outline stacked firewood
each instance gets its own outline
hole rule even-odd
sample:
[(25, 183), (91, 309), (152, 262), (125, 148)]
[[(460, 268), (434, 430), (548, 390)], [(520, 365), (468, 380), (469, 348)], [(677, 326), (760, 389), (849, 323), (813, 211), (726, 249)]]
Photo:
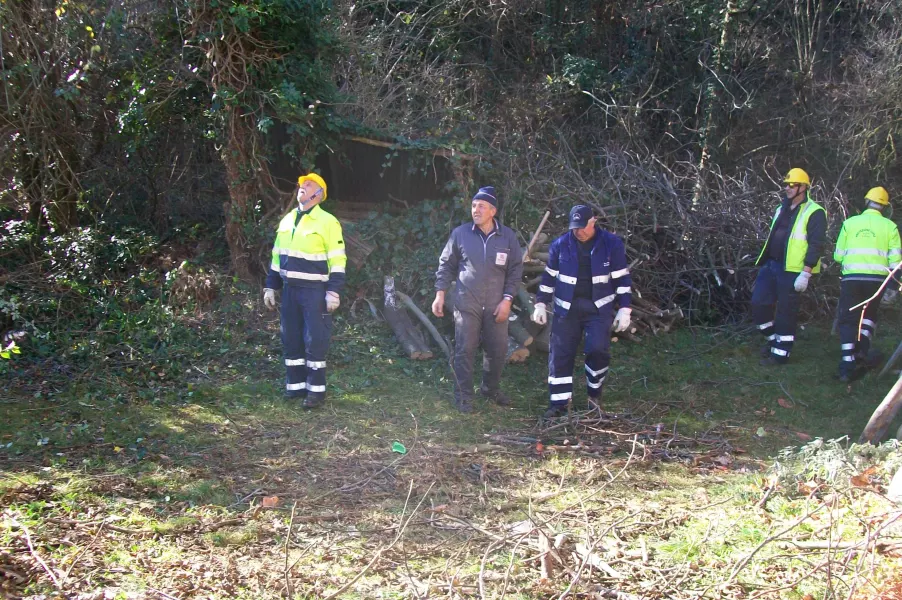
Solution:
[[(535, 294), (547, 266), (550, 238), (539, 230), (533, 237), (528, 248), (523, 248), (524, 260), (524, 280), (518, 288), (509, 319), (509, 337), (507, 361), (513, 363), (525, 361), (533, 351), (548, 353), (550, 348), (550, 335), (553, 318), (553, 307), (547, 306), (548, 322), (543, 327), (531, 321), (535, 303)], [(433, 354), (425, 336), (416, 322), (420, 323), (443, 352), (450, 358), (452, 345), (450, 340), (441, 335), (426, 314), (404, 293), (395, 289), (393, 277), (385, 277), (385, 306), (383, 315), (392, 328), (399, 343), (410, 358), (422, 360), (432, 358)], [(683, 318), (683, 311), (674, 304), (668, 308), (662, 308), (641, 297), (633, 281), (631, 324), (627, 331), (617, 333), (612, 336), (614, 343), (622, 339), (637, 342), (646, 334), (656, 335), (670, 331), (678, 320)], [(444, 315), (453, 315), (454, 286), (445, 293)]]

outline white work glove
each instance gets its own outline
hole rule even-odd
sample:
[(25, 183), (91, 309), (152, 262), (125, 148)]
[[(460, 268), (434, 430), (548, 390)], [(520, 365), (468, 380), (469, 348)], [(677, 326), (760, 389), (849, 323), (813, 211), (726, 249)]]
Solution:
[(265, 306), (270, 310), (272, 310), (276, 308), (275, 291), (269, 288), (264, 288), (264, 295), (263, 297)]
[(802, 271), (795, 280), (794, 285), (795, 291), (799, 292), (803, 292), (807, 289), (809, 281), (811, 277), (811, 273)]
[(332, 313), (339, 307), (340, 303), (340, 299), (339, 294), (333, 291), (327, 291), (325, 296), (326, 308), (328, 313)]
[(631, 308), (620, 308), (617, 312), (613, 321), (613, 330), (616, 332), (623, 332), (628, 328), (631, 322)]
[(531, 320), (537, 324), (541, 325), (545, 325), (547, 322), (547, 315), (546, 308), (544, 303), (537, 303), (531, 316)]

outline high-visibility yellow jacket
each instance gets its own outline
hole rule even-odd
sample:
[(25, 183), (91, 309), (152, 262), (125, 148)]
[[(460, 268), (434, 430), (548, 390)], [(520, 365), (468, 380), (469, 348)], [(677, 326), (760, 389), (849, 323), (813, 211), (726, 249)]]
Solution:
[[(819, 254), (823, 245), (826, 226), (826, 211), (822, 206), (813, 201), (809, 195), (805, 202), (801, 203), (798, 207), (794, 222), (791, 224), (785, 252), (784, 267), (785, 271), (799, 273), (804, 269), (807, 257), (813, 273), (819, 273), (821, 264)], [(772, 221), (768, 238), (755, 264), (760, 265), (765, 259), (768, 246), (771, 242), (771, 235), (784, 206), (780, 205), (776, 210)], [(819, 225), (816, 232), (809, 228), (809, 222), (814, 215), (822, 212), (824, 217), (819, 219)], [(808, 256), (813, 253), (814, 257)]]
[(834, 255), (834, 260), (842, 265), (842, 276), (844, 280), (883, 280), (889, 272), (902, 261), (902, 249), (898, 227), (894, 222), (884, 217), (877, 209), (867, 209), (861, 214), (847, 219), (843, 224), (838, 238)]
[(326, 290), (338, 293), (342, 290), (345, 280), (346, 254), (341, 225), (335, 217), (322, 209), (317, 205), (305, 215), (294, 209), (280, 221), (272, 253), (271, 267), (266, 281), (266, 288), (281, 289), (282, 285), (305, 286), (317, 286), (325, 284)]

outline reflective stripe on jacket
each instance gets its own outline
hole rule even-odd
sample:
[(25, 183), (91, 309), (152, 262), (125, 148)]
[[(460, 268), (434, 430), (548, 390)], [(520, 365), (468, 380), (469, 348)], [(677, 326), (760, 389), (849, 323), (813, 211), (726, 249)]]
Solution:
[(895, 223), (885, 217), (876, 209), (867, 209), (861, 214), (847, 219), (843, 224), (838, 238), (834, 255), (834, 260), (842, 265), (842, 279), (876, 279), (881, 280), (902, 261), (902, 253), (899, 230)]
[[(622, 240), (616, 235), (596, 227), (593, 247), (591, 251), (592, 283), (592, 299), (596, 307), (600, 309), (617, 301), (619, 308), (628, 308), (631, 302), (631, 280)], [(548, 306), (554, 294), (554, 313), (564, 317), (570, 309), (573, 299), (578, 275), (579, 263), (578, 241), (570, 231), (552, 241), (549, 251), (549, 259), (536, 298), (536, 303), (543, 303)]]
[(270, 271), (266, 281), (266, 288), (279, 289), (284, 285), (314, 285), (325, 284), (327, 290), (338, 293), (342, 290), (345, 280), (346, 255), (341, 225), (335, 217), (322, 209), (317, 205), (297, 221), (298, 209), (293, 210), (280, 221), (272, 253)]
[[(804, 269), (809, 252), (809, 246), (820, 249), (824, 243), (824, 239), (809, 239), (809, 221), (817, 213), (822, 211), (826, 222), (826, 212), (824, 208), (812, 200), (809, 195), (806, 201), (799, 205), (795, 220), (791, 227), (787, 242), (784, 269), (788, 272), (800, 272)], [(773, 218), (767, 240), (755, 264), (760, 265), (765, 256), (771, 235), (783, 208), (782, 204), (777, 209)], [(821, 258), (810, 259), (813, 274), (820, 272)], [(820, 238), (820, 231), (817, 236)]]

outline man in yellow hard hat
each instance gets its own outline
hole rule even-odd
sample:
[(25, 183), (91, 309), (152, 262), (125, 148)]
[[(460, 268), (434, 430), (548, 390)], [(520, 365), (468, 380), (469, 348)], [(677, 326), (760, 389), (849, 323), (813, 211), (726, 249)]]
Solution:
[(297, 195), (298, 206), (280, 221), (272, 253), (272, 259), (264, 290), (264, 304), (271, 310), (276, 307), (275, 290), (282, 289), (281, 331), (286, 372), (285, 397), (300, 400), (305, 408), (316, 408), (324, 403), (326, 386), (326, 356), (329, 348), (332, 325), (332, 314), (339, 306), (345, 279), (346, 254), (341, 225), (336, 218), (318, 205), (327, 198), (327, 184), (316, 172), (299, 177)]
[(751, 303), (753, 316), (759, 330), (768, 342), (762, 349), (761, 364), (765, 366), (784, 364), (789, 358), (795, 337), (800, 295), (807, 289), (811, 274), (820, 272), (820, 260), (826, 237), (827, 218), (824, 208), (812, 200), (810, 194), (810, 178), (804, 170), (793, 167), (784, 179), (785, 187), (781, 204), (776, 210), (765, 245), (755, 263), (760, 268), (755, 284)]
[(842, 382), (847, 383), (862, 372), (875, 329), (880, 298), (875, 298), (864, 308), (849, 309), (874, 296), (889, 272), (902, 262), (902, 248), (898, 226), (883, 215), (891, 211), (888, 192), (882, 187), (876, 187), (869, 190), (865, 196), (865, 210), (859, 215), (849, 218), (844, 222), (837, 240), (833, 259), (842, 266), (842, 277), (838, 311), (841, 354), (838, 377)]

